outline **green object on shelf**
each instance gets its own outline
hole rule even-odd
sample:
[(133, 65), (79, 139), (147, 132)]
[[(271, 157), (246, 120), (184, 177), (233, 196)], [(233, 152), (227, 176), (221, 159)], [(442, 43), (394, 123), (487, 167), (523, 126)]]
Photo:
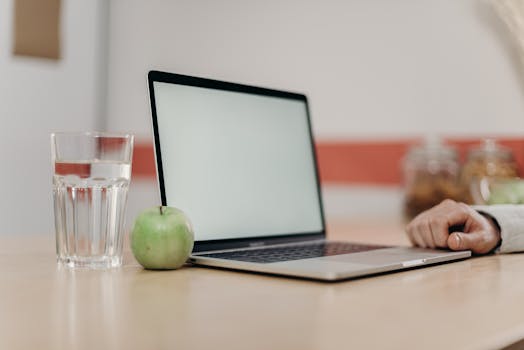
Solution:
[(509, 180), (499, 183), (493, 184), (487, 203), (491, 205), (498, 204), (524, 204), (524, 180)]

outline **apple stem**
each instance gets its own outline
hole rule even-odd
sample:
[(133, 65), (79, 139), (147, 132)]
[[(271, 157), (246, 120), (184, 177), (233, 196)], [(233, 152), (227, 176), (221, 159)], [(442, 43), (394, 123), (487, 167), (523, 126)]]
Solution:
[(163, 215), (163, 207), (161, 206), (159, 206), (160, 214)]

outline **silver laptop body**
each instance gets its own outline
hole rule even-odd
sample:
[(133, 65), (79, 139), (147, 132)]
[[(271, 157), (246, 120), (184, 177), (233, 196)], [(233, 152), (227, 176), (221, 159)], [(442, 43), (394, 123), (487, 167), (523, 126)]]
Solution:
[(195, 246), (190, 260), (193, 264), (216, 267), (330, 281), (358, 277), (467, 258), (472, 254), (468, 251), (455, 252), (404, 247), (367, 246), (345, 243), (332, 243), (325, 240), (326, 235), (317, 164), (306, 95), (156, 71), (151, 71), (148, 76), (158, 178), (162, 204), (181, 208), (191, 219), (195, 234)]

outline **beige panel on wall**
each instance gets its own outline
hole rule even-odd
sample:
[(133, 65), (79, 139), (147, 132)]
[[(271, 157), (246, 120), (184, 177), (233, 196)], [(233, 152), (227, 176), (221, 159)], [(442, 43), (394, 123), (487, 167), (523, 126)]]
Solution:
[(13, 32), (14, 38), (13, 54), (17, 55), (32, 56), (56, 59), (60, 58), (60, 10), (61, 0), (15, 0), (14, 5), (14, 28)]
[(524, 64), (524, 1), (520, 0), (493, 0), (493, 4), (498, 13), (506, 24), (517, 46), (522, 63)]

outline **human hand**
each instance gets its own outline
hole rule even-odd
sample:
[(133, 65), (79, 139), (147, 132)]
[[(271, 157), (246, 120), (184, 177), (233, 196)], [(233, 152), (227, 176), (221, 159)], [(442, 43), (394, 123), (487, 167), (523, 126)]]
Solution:
[(477, 254), (484, 254), (489, 252), (497, 246), (501, 239), (499, 228), (492, 219), (482, 215), (464, 203), (460, 203), (447, 199), (436, 206), (420, 214), (409, 223), (406, 228), (406, 232), (412, 244), (418, 246), (425, 248), (448, 248), (452, 250), (470, 250)]

